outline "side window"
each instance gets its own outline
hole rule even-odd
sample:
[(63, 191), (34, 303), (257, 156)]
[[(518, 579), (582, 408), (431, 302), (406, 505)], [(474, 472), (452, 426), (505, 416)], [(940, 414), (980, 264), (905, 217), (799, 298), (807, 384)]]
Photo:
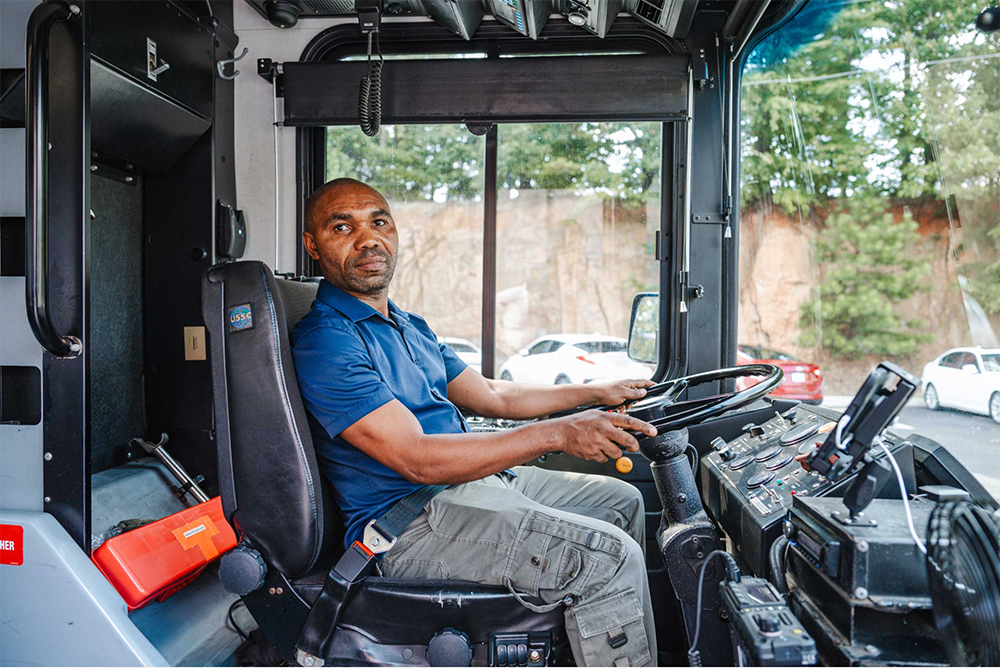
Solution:
[(963, 353), (959, 368), (965, 367), (963, 366), (967, 365), (971, 365), (975, 366), (978, 371), (981, 371), (981, 368), (976, 357), (973, 353), (967, 352)]
[(528, 349), (528, 355), (535, 355), (544, 353), (548, 351), (549, 346), (552, 342), (548, 340), (544, 340), (535, 344)]
[(551, 341), (549, 347), (544, 351), (549, 353), (557, 351), (564, 346), (564, 342), (556, 341)]
[(959, 361), (961, 357), (961, 353), (952, 353), (943, 357), (939, 365), (939, 366), (951, 368), (959, 368)]

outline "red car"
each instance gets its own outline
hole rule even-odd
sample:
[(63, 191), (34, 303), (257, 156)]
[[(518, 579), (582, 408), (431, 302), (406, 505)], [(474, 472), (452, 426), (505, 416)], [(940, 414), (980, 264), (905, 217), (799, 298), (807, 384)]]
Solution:
[[(801, 361), (786, 353), (756, 346), (739, 345), (737, 353), (737, 365), (757, 363), (775, 364), (784, 370), (784, 381), (771, 395), (777, 397), (798, 400), (810, 404), (820, 404), (823, 399), (823, 379), (819, 367), (813, 364)], [(756, 384), (760, 380), (752, 377), (737, 379), (737, 389), (741, 390)]]

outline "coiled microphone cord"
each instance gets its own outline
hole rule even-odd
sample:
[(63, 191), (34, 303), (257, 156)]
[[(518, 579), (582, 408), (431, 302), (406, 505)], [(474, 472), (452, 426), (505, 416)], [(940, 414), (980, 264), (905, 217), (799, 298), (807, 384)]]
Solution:
[(376, 62), (372, 60), (372, 50), (373, 32), (368, 32), (368, 74), (361, 79), (358, 107), (360, 126), (365, 135), (373, 137), (379, 132), (381, 121), (381, 83), (382, 69), (384, 62), (379, 43), (376, 37), (376, 45), (379, 58)]

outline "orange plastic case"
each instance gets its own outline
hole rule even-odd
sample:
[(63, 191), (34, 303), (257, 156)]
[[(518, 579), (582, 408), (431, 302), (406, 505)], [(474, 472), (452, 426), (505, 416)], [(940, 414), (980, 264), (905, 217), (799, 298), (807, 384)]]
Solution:
[(236, 535), (224, 517), (220, 497), (215, 497), (206, 502), (107, 540), (92, 555), (92, 560), (125, 600), (130, 611), (142, 607), (154, 599), (161, 601), (172, 595), (194, 580), (206, 566), (237, 545)]

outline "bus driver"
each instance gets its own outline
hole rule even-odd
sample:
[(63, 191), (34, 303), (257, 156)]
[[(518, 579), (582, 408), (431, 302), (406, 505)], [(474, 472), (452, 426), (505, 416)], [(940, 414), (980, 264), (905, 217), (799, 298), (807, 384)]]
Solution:
[(454, 579), (506, 586), (521, 599), (526, 594), (544, 599), (547, 609), (565, 605), (566, 627), (574, 659), (581, 666), (656, 665), (656, 641), (644, 555), (644, 505), (638, 490), (621, 480), (517, 465), (556, 450), (601, 463), (639, 449), (636, 439), (623, 428), (655, 435), (653, 426), (624, 414), (589, 411), (492, 433), (471, 433), (457, 406), (489, 418), (530, 419), (586, 404), (613, 405), (643, 397), (649, 380), (628, 380), (577, 385), (537, 386), (484, 378), (438, 340), (422, 317), (399, 309), (387, 296), (397, 259), (398, 235), (388, 203), (377, 191), (359, 181), (343, 178), (328, 182), (310, 197), (306, 210), (305, 249), (319, 264), (324, 278), (310, 312), (293, 328), (292, 347), (302, 395), (307, 408), (321, 468), (331, 482), (346, 523), (346, 545), (361, 537), (364, 526), (423, 485), (451, 485), (432, 499), (380, 562), (384, 576), (417, 579)]

